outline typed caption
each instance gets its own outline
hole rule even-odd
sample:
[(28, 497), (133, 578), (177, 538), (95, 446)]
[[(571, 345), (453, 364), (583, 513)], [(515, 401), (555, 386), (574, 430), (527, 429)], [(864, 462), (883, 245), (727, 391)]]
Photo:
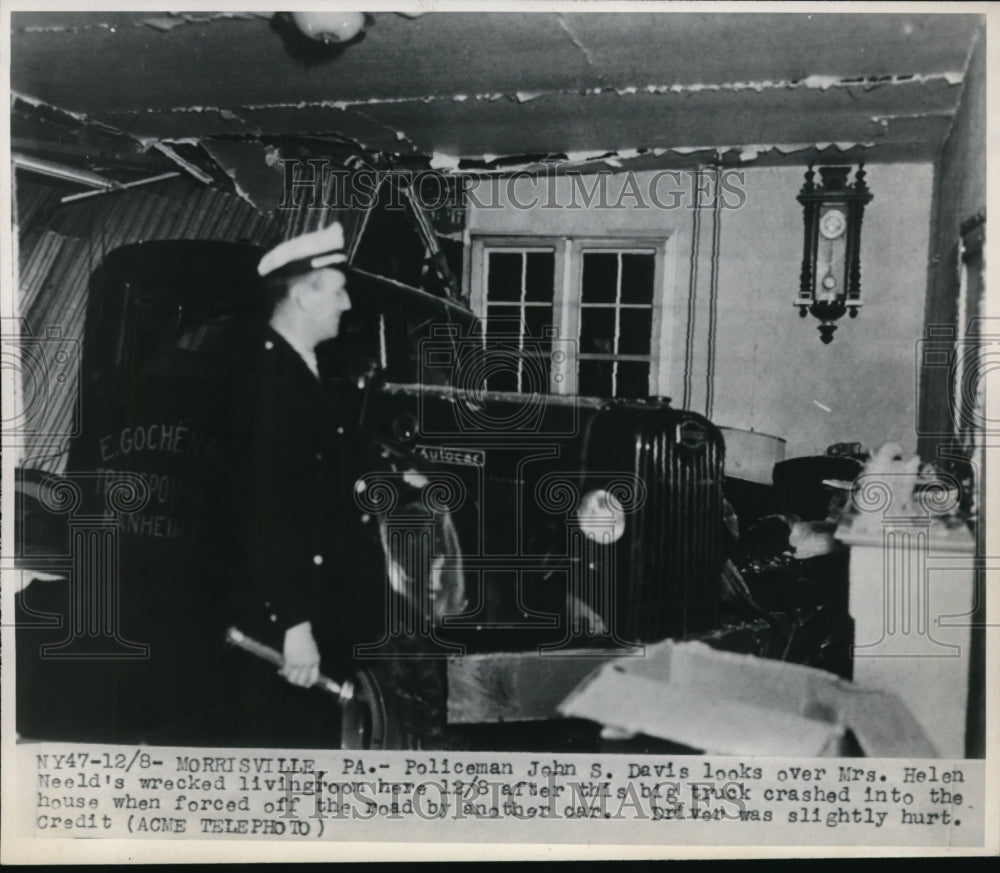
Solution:
[(17, 747), (21, 834), (40, 838), (179, 839), (353, 841), (357, 840), (460, 841), (476, 839), (608, 843), (815, 845), (982, 846), (984, 838), (984, 767), (981, 761), (878, 759), (785, 759), (702, 756), (652, 757), (445, 752), (214, 750), (45, 743)]

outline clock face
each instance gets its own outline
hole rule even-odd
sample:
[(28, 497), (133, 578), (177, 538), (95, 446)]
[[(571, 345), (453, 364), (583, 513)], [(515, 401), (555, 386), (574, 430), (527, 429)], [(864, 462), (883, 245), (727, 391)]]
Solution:
[(847, 221), (845, 213), (838, 209), (831, 209), (824, 213), (820, 220), (819, 229), (824, 238), (833, 240), (838, 238), (843, 235), (847, 225)]

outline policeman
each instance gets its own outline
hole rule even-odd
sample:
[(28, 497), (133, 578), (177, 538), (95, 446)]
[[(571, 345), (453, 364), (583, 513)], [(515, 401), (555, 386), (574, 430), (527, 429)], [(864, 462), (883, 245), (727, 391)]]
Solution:
[[(244, 388), (236, 394), (230, 493), (230, 587), (240, 628), (284, 653), (282, 676), (291, 685), (309, 688), (321, 671), (337, 676), (350, 645), (345, 638), (346, 569), (351, 563), (352, 480), (345, 430), (321, 385), (315, 347), (338, 335), (341, 316), (351, 306), (341, 265), (345, 260), (343, 230), (336, 222), (324, 229), (283, 242), (262, 256), (258, 267), (272, 304), (269, 321), (256, 347)], [(297, 704), (294, 698), (270, 693), (242, 703), (243, 709), (282, 709)], [(266, 736), (268, 742), (294, 738)]]

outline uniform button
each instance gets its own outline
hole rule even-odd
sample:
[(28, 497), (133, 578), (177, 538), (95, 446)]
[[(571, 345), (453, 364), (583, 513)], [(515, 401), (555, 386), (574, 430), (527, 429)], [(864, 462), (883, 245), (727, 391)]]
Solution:
[(274, 344), (272, 340), (269, 340), (265, 341), (264, 346), (266, 350), (271, 350), (274, 348)]
[(271, 602), (269, 601), (265, 601), (264, 604), (265, 608), (270, 608), (271, 604)]
[(313, 563), (318, 566), (322, 565), (324, 560), (322, 555), (318, 554), (313, 556)]
[(370, 514), (364, 513), (366, 514), (362, 514), (360, 519), (362, 523), (366, 524), (370, 522), (371, 518)]
[(336, 428), (336, 431), (338, 435), (342, 435), (344, 433), (344, 429), (341, 425)]
[(277, 618), (276, 614), (272, 614), (269, 616), (269, 620), (273, 623), (277, 622)]
[(319, 452), (315, 454), (315, 460), (318, 461), (322, 461), (324, 456), (323, 457), (323, 453)]

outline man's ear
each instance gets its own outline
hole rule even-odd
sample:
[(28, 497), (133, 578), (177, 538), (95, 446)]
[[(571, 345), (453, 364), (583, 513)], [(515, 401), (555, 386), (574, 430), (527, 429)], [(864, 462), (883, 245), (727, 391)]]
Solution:
[(311, 280), (312, 276), (308, 274), (296, 278), (291, 282), (288, 293), (288, 297), (291, 302), (299, 308), (303, 308), (306, 304), (306, 298), (313, 289)]

